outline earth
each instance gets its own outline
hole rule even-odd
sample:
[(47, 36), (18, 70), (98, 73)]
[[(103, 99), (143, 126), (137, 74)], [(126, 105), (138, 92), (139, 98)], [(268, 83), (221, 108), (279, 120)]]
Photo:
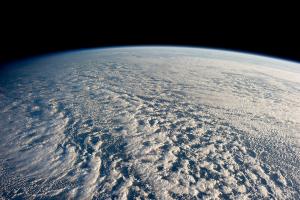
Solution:
[(146, 46), (140, 47), (105, 48), (65, 52), (42, 56), (17, 62), (0, 69), (0, 199), (300, 199), (300, 64), (289, 61), (243, 53), (200, 48)]

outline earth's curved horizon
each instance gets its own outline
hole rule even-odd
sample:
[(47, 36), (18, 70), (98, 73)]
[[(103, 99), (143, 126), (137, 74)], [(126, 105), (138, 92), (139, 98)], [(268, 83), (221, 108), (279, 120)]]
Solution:
[(252, 54), (215, 49), (166, 46), (128, 46), (70, 51), (37, 57), (14, 63), (9, 67), (0, 70), (0, 199), (156, 199), (300, 199), (300, 63)]

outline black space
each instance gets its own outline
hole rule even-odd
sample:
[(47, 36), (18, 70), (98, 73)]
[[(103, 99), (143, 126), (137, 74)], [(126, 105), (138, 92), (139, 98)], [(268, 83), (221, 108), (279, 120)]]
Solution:
[(175, 10), (148, 10), (134, 9), (108, 10), (100, 6), (95, 9), (84, 8), (77, 10), (66, 9), (54, 10), (46, 6), (42, 9), (23, 9), (19, 5), (19, 9), (15, 9), (1, 13), (0, 58), (0, 64), (52, 52), (84, 48), (129, 45), (174, 45), (208, 47), (250, 52), (292, 60), (300, 61), (300, 32), (297, 28), (297, 17), (276, 12), (275, 15), (258, 14), (254, 9), (244, 15), (244, 10), (234, 13), (226, 11), (220, 13), (207, 11), (203, 8)]

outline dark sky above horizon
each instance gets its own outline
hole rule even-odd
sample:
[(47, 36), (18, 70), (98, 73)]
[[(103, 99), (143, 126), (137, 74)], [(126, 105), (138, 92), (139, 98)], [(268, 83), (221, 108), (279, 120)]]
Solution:
[(161, 13), (139, 11), (138, 13), (124, 12), (116, 16), (108, 12), (103, 11), (95, 12), (87, 10), (83, 12), (63, 13), (56, 12), (51, 10), (51, 12), (41, 10), (38, 12), (31, 12), (27, 11), (11, 13), (9, 12), (1, 14), (0, 52), (0, 64), (24, 58), (52, 52), (76, 49), (109, 46), (136, 45), (176, 45), (218, 48), (249, 52), (279, 57), (285, 59), (300, 61), (300, 32), (297, 27), (282, 17), (252, 17), (241, 20), (239, 15), (221, 16), (213, 17), (205, 14), (201, 15), (193, 10), (182, 13), (174, 13), (170, 15), (165, 15)]

